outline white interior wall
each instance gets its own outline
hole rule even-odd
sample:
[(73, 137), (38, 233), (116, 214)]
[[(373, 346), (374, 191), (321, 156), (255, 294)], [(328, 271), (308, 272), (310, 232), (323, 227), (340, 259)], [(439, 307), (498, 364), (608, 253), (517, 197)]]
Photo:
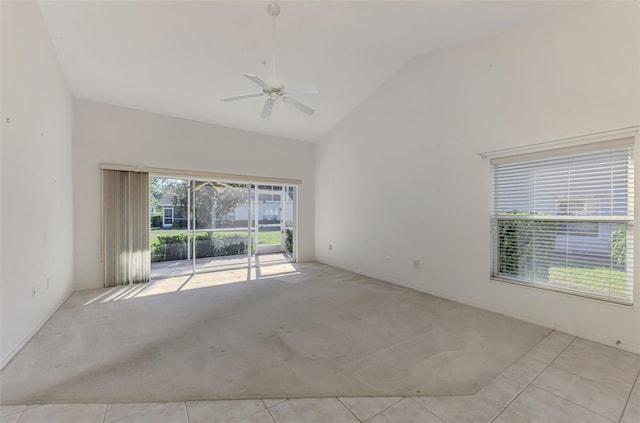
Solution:
[[(521, 318), (609, 344), (622, 341), (621, 348), (640, 351), (640, 282), (635, 289), (636, 305), (632, 308), (490, 280), (490, 216), (491, 198), (490, 161), (479, 158), (478, 152), (524, 145), (638, 124), (640, 120), (639, 91), (639, 3), (605, 2), (579, 6), (568, 14), (554, 16), (456, 47), (419, 57), (405, 66), (316, 145), (316, 260)], [(412, 260), (420, 260), (420, 269), (413, 269)]]
[[(0, 367), (5, 365), (57, 308), (72, 292), (73, 227), (72, 160), (72, 101), (56, 55), (36, 2), (0, 2), (2, 43), (1, 48), (1, 94), (2, 112), (1, 201), (0, 310)], [(32, 296), (32, 288), (36, 289), (36, 295)]]
[(193, 170), (283, 178), (302, 179), (298, 192), (298, 261), (309, 261), (314, 259), (314, 144), (227, 128), (209, 124), (77, 99), (75, 105), (73, 162), (74, 176), (75, 245), (74, 276), (76, 289), (101, 287), (103, 282), (101, 258), (100, 223), (100, 180), (99, 163), (127, 164), (174, 169)]

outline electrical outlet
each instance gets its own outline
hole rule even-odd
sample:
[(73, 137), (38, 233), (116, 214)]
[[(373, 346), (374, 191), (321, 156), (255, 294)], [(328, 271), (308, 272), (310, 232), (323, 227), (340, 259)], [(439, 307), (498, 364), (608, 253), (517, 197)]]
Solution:
[(419, 269), (420, 267), (420, 260), (415, 259), (414, 261), (413, 259), (413, 268), (415, 269)]
[(49, 289), (50, 287), (50, 279), (48, 276), (46, 279), (46, 289)]
[(328, 250), (331, 251), (332, 251), (332, 244), (328, 244)]
[(390, 260), (391, 257), (390, 256), (386, 256), (385, 258), (386, 260)]
[(32, 286), (31, 293), (32, 298), (36, 298), (35, 297), (37, 293), (35, 286), (33, 288)]

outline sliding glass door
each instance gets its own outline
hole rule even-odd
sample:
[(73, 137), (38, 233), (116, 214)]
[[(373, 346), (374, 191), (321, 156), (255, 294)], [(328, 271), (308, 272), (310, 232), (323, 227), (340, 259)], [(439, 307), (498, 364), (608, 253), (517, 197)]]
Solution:
[(158, 274), (164, 274), (168, 276), (176, 276), (192, 273), (192, 267), (189, 262), (191, 258), (191, 240), (192, 236), (190, 210), (190, 189), (191, 181), (181, 179), (150, 177), (150, 238), (151, 260), (151, 278)]
[(284, 241), (283, 251), (291, 257), (294, 253), (295, 218), (295, 187), (291, 186), (284, 186), (283, 189), (282, 211), (283, 243)]
[(261, 254), (279, 252), (283, 251), (282, 204), (282, 187), (269, 185), (253, 185), (254, 210), (253, 229), (257, 240), (256, 253)]
[(231, 183), (215, 181), (192, 181), (192, 202), (194, 222), (194, 239), (192, 256), (195, 271), (207, 271), (224, 268), (249, 265), (251, 238), (248, 230), (249, 206), (249, 184)]
[(257, 261), (251, 259), (256, 255), (281, 255), (284, 260), (295, 261), (295, 186), (289, 186), (213, 180), (179, 179), (154, 176), (150, 179), (151, 217), (151, 275), (152, 279), (243, 267), (249, 267)]

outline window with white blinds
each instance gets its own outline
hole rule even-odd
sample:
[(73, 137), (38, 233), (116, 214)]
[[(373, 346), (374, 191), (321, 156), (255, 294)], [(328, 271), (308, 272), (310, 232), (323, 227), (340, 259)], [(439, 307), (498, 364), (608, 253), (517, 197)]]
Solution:
[(623, 304), (633, 304), (633, 219), (634, 187), (633, 138), (614, 142), (492, 160), (493, 176), (493, 255), (492, 278)]

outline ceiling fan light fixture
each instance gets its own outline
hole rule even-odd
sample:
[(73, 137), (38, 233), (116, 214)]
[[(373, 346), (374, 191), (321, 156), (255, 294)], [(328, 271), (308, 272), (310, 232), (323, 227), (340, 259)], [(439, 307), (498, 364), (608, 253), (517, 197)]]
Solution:
[(310, 115), (315, 113), (314, 109), (290, 97), (290, 94), (296, 95), (307, 94), (318, 94), (318, 89), (313, 86), (292, 87), (288, 89), (284, 83), (276, 79), (276, 17), (280, 15), (281, 10), (278, 3), (272, 2), (267, 5), (267, 13), (273, 17), (273, 47), (271, 65), (272, 63), (272, 75), (270, 81), (265, 81), (256, 75), (250, 74), (244, 74), (244, 76), (262, 89), (262, 93), (252, 93), (220, 99), (224, 102), (227, 102), (246, 99), (263, 96), (267, 96), (266, 100), (261, 113), (261, 118), (266, 118), (270, 117), (273, 106), (278, 99), (298, 110)]

